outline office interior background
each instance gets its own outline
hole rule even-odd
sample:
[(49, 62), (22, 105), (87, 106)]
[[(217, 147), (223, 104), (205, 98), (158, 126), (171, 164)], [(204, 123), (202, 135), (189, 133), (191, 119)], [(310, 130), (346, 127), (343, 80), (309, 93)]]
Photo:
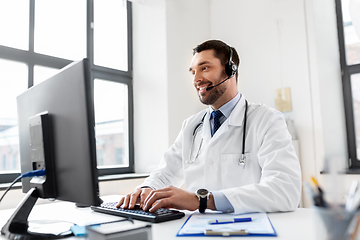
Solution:
[[(349, 14), (349, 0), (153, 0), (107, 1), (53, 1), (31, 0), (27, 1), (0, 1), (0, 186), (5, 186), (9, 178), (20, 171), (20, 158), (17, 144), (16, 111), (16, 96), (33, 85), (39, 84), (70, 62), (87, 57), (91, 60), (95, 92), (96, 138), (98, 167), (101, 172), (100, 194), (126, 194), (142, 181), (144, 176), (157, 166), (163, 154), (175, 140), (181, 128), (183, 120), (207, 107), (199, 102), (188, 68), (192, 57), (192, 49), (198, 44), (209, 39), (220, 39), (236, 48), (241, 58), (238, 87), (240, 93), (251, 102), (262, 103), (275, 108), (279, 90), (289, 89), (292, 107), (284, 112), (285, 118), (295, 126), (293, 137), (298, 143), (298, 152), (304, 181), (309, 181), (312, 176), (316, 177), (325, 190), (337, 196), (340, 202), (345, 196), (352, 181), (360, 175), (345, 173), (350, 163), (355, 169), (360, 166), (357, 159), (360, 154), (360, 41), (353, 28)], [(10, 192), (1, 205), (0, 209), (16, 206), (23, 195), (19, 188)], [(301, 205), (307, 207), (312, 205), (304, 192)], [(337, 11), (336, 4), (342, 6), (342, 12)], [(341, 173), (335, 175), (331, 173), (334, 169)]]

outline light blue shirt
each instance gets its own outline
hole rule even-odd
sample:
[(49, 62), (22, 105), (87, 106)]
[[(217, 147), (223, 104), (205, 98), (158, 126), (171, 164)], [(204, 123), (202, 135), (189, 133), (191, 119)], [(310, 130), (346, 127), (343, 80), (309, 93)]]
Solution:
[[(219, 120), (222, 125), (225, 121), (230, 115), (233, 110), (240, 99), (241, 98), (241, 94), (239, 92), (235, 97), (225, 104), (218, 109), (219, 110), (220, 110), (223, 115)], [(212, 112), (215, 111), (211, 106), (209, 106), (210, 112), (210, 126), (211, 128), (210, 131), (213, 127), (214, 122), (213, 124)]]
[[(216, 209), (220, 211), (230, 213), (230, 212), (234, 212), (234, 209), (232, 205), (227, 198), (222, 192), (218, 191), (212, 191), (212, 196), (213, 194)], [(233, 110), (240, 99), (242, 94), (238, 93), (235, 97), (225, 104), (218, 109), (222, 112), (223, 116), (219, 119), (221, 124), (223, 124), (230, 115)], [(211, 113), (215, 110), (210, 106), (209, 105), (210, 111), (210, 126), (212, 130), (213, 125), (213, 121)]]

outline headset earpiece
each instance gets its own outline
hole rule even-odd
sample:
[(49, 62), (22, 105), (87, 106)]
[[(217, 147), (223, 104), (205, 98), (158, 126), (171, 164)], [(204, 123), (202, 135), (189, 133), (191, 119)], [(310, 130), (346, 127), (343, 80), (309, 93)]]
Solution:
[(207, 87), (206, 90), (207, 91), (209, 91), (215, 87), (219, 86), (220, 85), (229, 79), (233, 77), (236, 73), (238, 68), (237, 66), (232, 60), (233, 51), (231, 47), (229, 47), (229, 52), (230, 54), (228, 63), (225, 64), (225, 73), (226, 73), (228, 77), (219, 83), (214, 86)]
[(233, 53), (232, 47), (229, 47), (229, 50), (230, 54), (228, 63), (225, 66), (225, 71), (228, 76), (229, 76), (229, 78), (233, 77), (236, 73), (237, 72), (237, 68), (236, 64), (232, 61), (232, 57)]

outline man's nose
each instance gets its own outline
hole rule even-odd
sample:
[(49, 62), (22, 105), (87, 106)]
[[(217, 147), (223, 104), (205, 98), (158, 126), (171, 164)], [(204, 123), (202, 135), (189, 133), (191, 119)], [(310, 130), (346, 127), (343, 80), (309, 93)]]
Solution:
[(195, 72), (193, 75), (193, 81), (195, 85), (198, 81), (199, 82), (203, 80), (203, 77), (201, 73), (199, 72)]

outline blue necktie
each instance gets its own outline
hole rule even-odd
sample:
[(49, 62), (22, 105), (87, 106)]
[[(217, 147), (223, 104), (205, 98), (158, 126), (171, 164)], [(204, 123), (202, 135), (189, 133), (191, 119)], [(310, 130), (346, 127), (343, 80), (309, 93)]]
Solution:
[(212, 112), (213, 124), (212, 135), (212, 137), (221, 125), (220, 120), (221, 116), (223, 116), (222, 112), (219, 110), (217, 110)]

